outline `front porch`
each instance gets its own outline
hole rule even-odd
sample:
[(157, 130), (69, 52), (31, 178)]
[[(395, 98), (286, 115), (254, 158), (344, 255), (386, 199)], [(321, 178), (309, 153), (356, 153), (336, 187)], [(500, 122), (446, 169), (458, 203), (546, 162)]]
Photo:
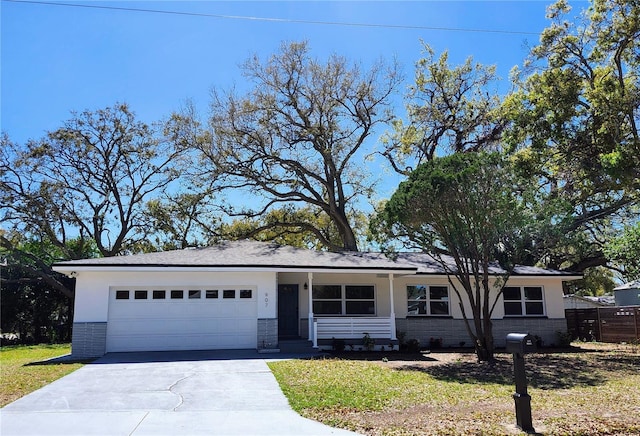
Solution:
[(395, 331), (395, 320), (384, 317), (317, 317), (313, 323), (312, 340), (314, 348), (329, 349), (345, 346), (349, 349), (358, 350), (398, 350), (398, 344)]
[[(361, 350), (389, 350), (398, 348), (396, 333), (396, 318), (394, 306), (394, 272), (357, 274), (351, 271), (342, 271), (329, 274), (309, 272), (305, 274), (280, 276), (279, 297), (283, 297), (283, 303), (279, 305), (279, 320), (286, 323), (289, 319), (287, 313), (297, 312), (300, 316), (298, 325), (300, 337), (308, 339), (314, 348), (325, 350), (344, 346), (348, 349)], [(291, 299), (291, 294), (296, 296), (293, 310), (288, 311), (284, 302)], [(280, 337), (285, 340), (284, 327), (280, 332)]]

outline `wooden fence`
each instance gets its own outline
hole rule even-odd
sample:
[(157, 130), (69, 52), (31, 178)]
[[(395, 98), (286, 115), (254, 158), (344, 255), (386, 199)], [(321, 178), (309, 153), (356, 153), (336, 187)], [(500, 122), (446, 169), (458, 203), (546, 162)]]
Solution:
[(572, 338), (588, 341), (595, 340), (595, 341), (616, 343), (625, 342), (633, 342), (640, 341), (640, 306), (631, 306), (627, 307), (608, 307), (584, 309), (566, 309), (565, 314), (567, 322), (568, 331)]

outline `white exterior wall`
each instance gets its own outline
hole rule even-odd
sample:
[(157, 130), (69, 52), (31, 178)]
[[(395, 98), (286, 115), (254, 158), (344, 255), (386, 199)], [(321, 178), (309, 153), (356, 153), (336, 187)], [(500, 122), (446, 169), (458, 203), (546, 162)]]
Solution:
[[(363, 284), (374, 285), (376, 290), (376, 316), (382, 317), (390, 315), (389, 278), (380, 274), (352, 274), (330, 273), (313, 273), (313, 284), (338, 284), (342, 285), (357, 284)], [(407, 305), (406, 286), (411, 285), (434, 285), (447, 286), (449, 290), (449, 305), (451, 318), (458, 319), (463, 318), (458, 299), (446, 276), (428, 275), (412, 275), (400, 276), (396, 275), (394, 281), (394, 310), (397, 318), (407, 317)], [(562, 285), (563, 277), (559, 276), (547, 277), (512, 276), (508, 281), (507, 286), (539, 286), (543, 288), (544, 297), (545, 317), (553, 319), (561, 319), (565, 318)], [(308, 299), (309, 291), (304, 289), (304, 284), (308, 282), (306, 273), (280, 273), (278, 277), (279, 284), (298, 284), (300, 290), (299, 315), (301, 319), (307, 318), (309, 304)], [(504, 308), (502, 296), (500, 296), (493, 313), (492, 319), (504, 319)], [(472, 314), (461, 285), (455, 281), (462, 296), (468, 316)], [(494, 290), (492, 296), (496, 295)]]
[[(313, 273), (313, 285), (373, 285), (375, 288), (376, 317), (388, 317), (390, 313), (389, 280), (388, 275), (368, 274), (340, 273)], [(305, 320), (308, 316), (309, 300), (309, 290), (304, 290), (304, 284), (308, 282), (308, 277), (306, 273), (280, 273), (278, 276), (278, 284), (298, 284), (300, 296), (299, 301), (299, 317)], [(394, 288), (397, 286), (394, 282)], [(403, 293), (406, 293), (403, 287)], [(397, 308), (395, 310), (397, 314)]]
[[(407, 307), (406, 286), (411, 285), (434, 285), (449, 286), (449, 303), (450, 315), (455, 319), (463, 319), (458, 297), (451, 286), (446, 276), (426, 275), (417, 275), (415, 276), (408, 276), (396, 277), (394, 287), (394, 304), (397, 317), (407, 317)], [(562, 277), (529, 277), (513, 276), (507, 281), (507, 286), (542, 286), (544, 295), (545, 316), (549, 318), (564, 318), (564, 307), (562, 287)], [(500, 296), (492, 315), (492, 319), (504, 319), (504, 308), (502, 296)], [(471, 317), (471, 308), (466, 298), (466, 294), (459, 282), (455, 280), (456, 285), (463, 298), (468, 317)], [(493, 289), (491, 302), (493, 302), (496, 291)], [(494, 280), (489, 283), (493, 286)]]
[(80, 271), (77, 275), (74, 315), (74, 322), (106, 322), (108, 318), (109, 296), (109, 290), (114, 287), (133, 288), (137, 286), (146, 289), (156, 287), (162, 289), (173, 286), (190, 287), (202, 289), (213, 286), (240, 286), (253, 287), (257, 290), (258, 318), (277, 318), (276, 272), (218, 272), (196, 271), (140, 271), (134, 272), (116, 271)]

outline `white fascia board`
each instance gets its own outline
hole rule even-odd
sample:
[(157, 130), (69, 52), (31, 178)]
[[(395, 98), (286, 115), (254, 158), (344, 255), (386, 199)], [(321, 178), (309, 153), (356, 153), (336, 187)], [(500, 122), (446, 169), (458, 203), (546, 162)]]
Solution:
[[(546, 274), (514, 274), (509, 276), (508, 275), (508, 280), (514, 280), (520, 278), (550, 278), (561, 279), (564, 281), (578, 280), (583, 278), (583, 276), (579, 275)], [(450, 276), (454, 278), (458, 277), (454, 273), (450, 274), (440, 273), (418, 273), (414, 275), (421, 277), (446, 278)], [(491, 274), (490, 273), (489, 277), (499, 277), (499, 275)]]
[(317, 267), (311, 268), (297, 267), (293, 268), (273, 267), (212, 267), (160, 266), (137, 266), (133, 267), (121, 266), (85, 266), (59, 265), (52, 268), (55, 271), (68, 275), (73, 273), (86, 272), (183, 272), (290, 272), (352, 274), (416, 275), (415, 271), (403, 269), (401, 270), (374, 269), (318, 268)]

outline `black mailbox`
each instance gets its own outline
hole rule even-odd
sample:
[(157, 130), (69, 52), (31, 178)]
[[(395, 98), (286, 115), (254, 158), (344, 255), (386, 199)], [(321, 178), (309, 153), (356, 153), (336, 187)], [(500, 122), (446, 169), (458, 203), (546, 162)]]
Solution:
[(531, 413), (530, 397), (527, 391), (527, 383), (525, 369), (525, 363), (524, 354), (536, 352), (536, 342), (534, 337), (530, 334), (516, 333), (509, 333), (506, 338), (506, 348), (507, 352), (512, 353), (514, 361), (514, 371), (516, 391), (513, 396), (515, 403), (517, 427), (529, 433), (534, 432)]
[(506, 351), (509, 353), (522, 355), (536, 352), (536, 342), (535, 337), (529, 334), (519, 333), (509, 333), (506, 338)]

